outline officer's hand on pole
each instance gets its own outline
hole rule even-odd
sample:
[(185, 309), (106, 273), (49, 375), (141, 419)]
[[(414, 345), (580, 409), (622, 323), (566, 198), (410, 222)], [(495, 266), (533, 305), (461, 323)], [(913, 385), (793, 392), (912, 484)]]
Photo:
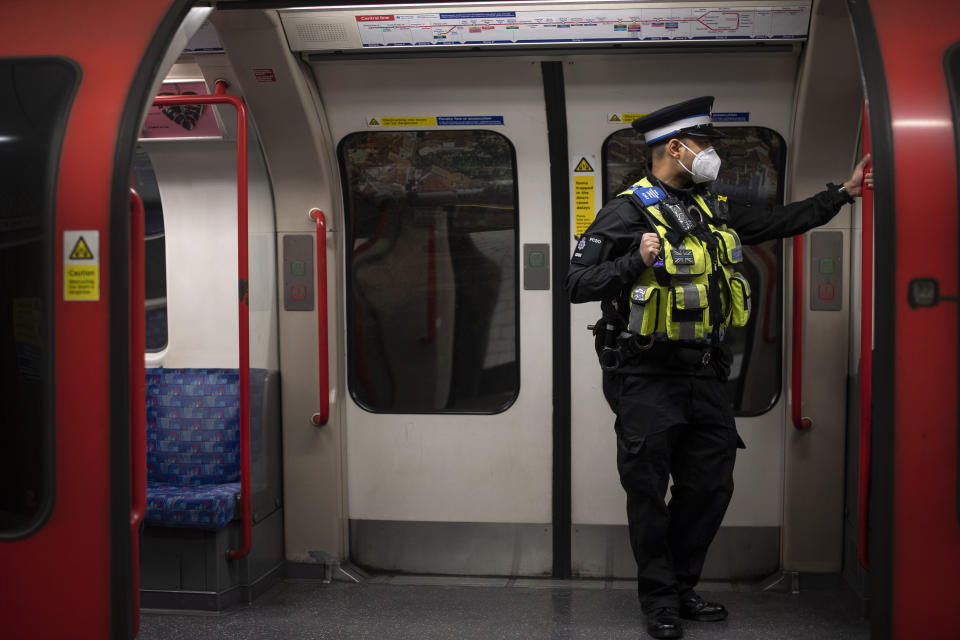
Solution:
[(858, 197), (862, 195), (862, 191), (864, 183), (868, 189), (873, 189), (873, 176), (872, 167), (869, 171), (865, 171), (871, 157), (868, 153), (858, 163), (854, 169), (850, 179), (843, 184), (844, 188), (851, 197)]
[(653, 265), (656, 261), (661, 251), (661, 241), (658, 234), (649, 232), (642, 235), (640, 245), (638, 250), (643, 261), (648, 267)]

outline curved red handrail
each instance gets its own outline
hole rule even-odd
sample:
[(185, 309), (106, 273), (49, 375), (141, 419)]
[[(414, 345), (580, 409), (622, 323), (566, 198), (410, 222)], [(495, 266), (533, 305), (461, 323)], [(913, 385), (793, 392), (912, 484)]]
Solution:
[(130, 518), (133, 620), (134, 634), (139, 628), (140, 595), (139, 582), (139, 526), (146, 513), (146, 421), (145, 364), (144, 360), (145, 346), (145, 291), (144, 238), (145, 212), (143, 202), (135, 190), (130, 189), (130, 297), (129, 338), (130, 412), (131, 435), (130, 442), (131, 468), (131, 503)]
[(248, 218), (248, 193), (247, 114), (245, 105), (240, 98), (226, 93), (227, 83), (218, 79), (214, 94), (200, 95), (161, 96), (154, 98), (155, 106), (199, 104), (230, 104), (236, 109), (237, 115), (236, 141), (237, 145), (238, 259), (239, 309), (239, 366), (240, 392), (239, 415), (240, 419), (242, 539), (241, 548), (228, 551), (228, 558), (232, 560), (245, 557), (250, 552), (252, 541), (252, 522), (250, 406), (249, 313)]
[(793, 303), (792, 336), (791, 413), (793, 425), (796, 429), (802, 431), (810, 429), (813, 423), (810, 418), (802, 416), (803, 329), (804, 291), (804, 240), (803, 235), (793, 237)]
[[(873, 192), (864, 187), (861, 202), (862, 233), (861, 270), (861, 317), (860, 368), (859, 441), (858, 512), (858, 560), (863, 568), (870, 570), (869, 551), (869, 492), (870, 488), (872, 375), (873, 327)], [(864, 103), (862, 134), (862, 154), (867, 155), (871, 149), (866, 107)]]
[(317, 261), (317, 298), (318, 320), (318, 353), (320, 410), (312, 416), (312, 423), (316, 426), (325, 426), (328, 422), (330, 413), (329, 384), (328, 321), (327, 286), (326, 221), (324, 213), (319, 209), (312, 209), (308, 214), (316, 223)]

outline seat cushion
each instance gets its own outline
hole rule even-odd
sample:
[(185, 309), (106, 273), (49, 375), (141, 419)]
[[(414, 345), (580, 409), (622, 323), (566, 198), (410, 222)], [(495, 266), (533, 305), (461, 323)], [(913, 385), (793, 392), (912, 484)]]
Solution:
[(238, 407), (239, 403), (239, 372), (235, 369), (154, 369), (147, 372), (147, 461), (148, 481), (166, 484), (193, 485), (233, 482), (240, 478), (240, 453)]
[(146, 524), (170, 527), (184, 527), (214, 530), (224, 527), (233, 519), (236, 507), (236, 500), (241, 488), (240, 482), (191, 486), (164, 483), (148, 482)]

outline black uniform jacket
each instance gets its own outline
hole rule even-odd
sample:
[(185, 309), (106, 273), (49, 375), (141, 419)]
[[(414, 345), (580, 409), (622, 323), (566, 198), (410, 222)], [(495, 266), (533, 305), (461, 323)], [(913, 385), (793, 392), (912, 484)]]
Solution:
[[(618, 441), (624, 450), (637, 450), (648, 435), (681, 423), (718, 425), (735, 429), (733, 405), (712, 367), (701, 367), (694, 373), (687, 369), (677, 369), (664, 365), (677, 350), (673, 344), (661, 344), (665, 349), (651, 348), (636, 362), (627, 362), (615, 372), (603, 372), (604, 394), (617, 416)], [(629, 292), (641, 271), (647, 268), (637, 250), (642, 234), (653, 230), (637, 206), (626, 197), (618, 197), (602, 208), (583, 236), (582, 248), (575, 252), (565, 284), (572, 302), (616, 301), (619, 309), (627, 309)], [(753, 244), (768, 240), (793, 236), (828, 222), (850, 199), (830, 183), (827, 189), (807, 199), (784, 206), (755, 206), (750, 203), (728, 199), (728, 225), (739, 233), (742, 244)], [(677, 196), (689, 207), (695, 189), (707, 190), (702, 186), (681, 190), (670, 188), (649, 175), (650, 182)], [(724, 347), (713, 358), (729, 362), (730, 354)], [(599, 349), (603, 335), (597, 335)], [(738, 436), (738, 446), (744, 446)]]
[[(582, 236), (584, 248), (575, 252), (566, 281), (566, 288), (573, 303), (593, 301), (616, 301), (620, 309), (626, 309), (629, 291), (642, 270), (647, 268), (637, 250), (643, 233), (654, 231), (647, 219), (629, 197), (618, 197), (606, 204), (598, 213), (594, 221)], [(754, 244), (768, 240), (798, 235), (827, 222), (837, 214), (843, 205), (852, 200), (835, 185), (828, 184), (826, 189), (809, 198), (783, 206), (755, 206), (748, 202), (728, 198), (729, 219), (727, 224), (738, 233), (743, 244)], [(706, 186), (702, 185), (680, 190), (670, 187), (648, 174), (651, 183), (678, 197), (687, 206), (694, 204), (693, 193), (706, 191)], [(622, 373), (644, 373), (627, 366)]]

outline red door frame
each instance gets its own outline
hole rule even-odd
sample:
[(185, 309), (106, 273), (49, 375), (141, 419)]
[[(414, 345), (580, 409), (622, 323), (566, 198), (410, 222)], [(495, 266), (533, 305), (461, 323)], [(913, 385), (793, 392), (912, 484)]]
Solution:
[(942, 295), (958, 294), (958, 191), (954, 127), (943, 62), (945, 53), (960, 37), (957, 27), (960, 9), (954, 0), (931, 0), (913, 11), (895, 0), (848, 0), (859, 47), (866, 86), (876, 185), (874, 204), (875, 254), (875, 352), (872, 370), (871, 556), (872, 638), (956, 637), (952, 568), (960, 566), (960, 533), (955, 506), (957, 463), (958, 308), (953, 301), (915, 310), (908, 304), (907, 289), (913, 278), (937, 278)]
[[(55, 385), (55, 501), (49, 519), (36, 532), (20, 540), (0, 542), (0, 618), (6, 638), (131, 638), (134, 634), (130, 515), (131, 497), (129, 339), (129, 174), (140, 121), (151, 99), (150, 88), (168, 44), (190, 6), (189, 0), (90, 0), (34, 0), (28, 3), (6, 3), (0, 10), (0, 57), (59, 56), (73, 61), (80, 69), (80, 82), (67, 122), (57, 179), (54, 263)], [(63, 301), (62, 232), (73, 229), (98, 229), (100, 236), (100, 300), (89, 302)]]

